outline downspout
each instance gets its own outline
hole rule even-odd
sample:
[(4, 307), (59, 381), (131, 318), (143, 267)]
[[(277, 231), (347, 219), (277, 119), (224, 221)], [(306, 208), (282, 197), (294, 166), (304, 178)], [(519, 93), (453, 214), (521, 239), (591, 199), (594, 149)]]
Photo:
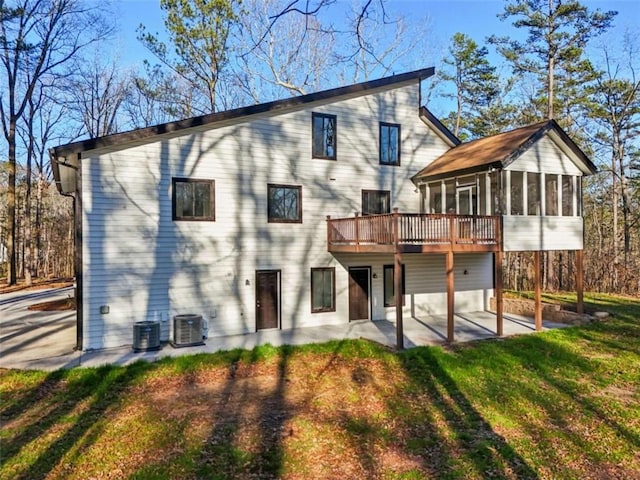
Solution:
[[(82, 188), (80, 163), (76, 166), (59, 160), (52, 149), (50, 152), (51, 162), (70, 168), (76, 171), (76, 191), (72, 193), (66, 193), (61, 191), (61, 185), (58, 181), (59, 186), (58, 190), (61, 195), (72, 198), (74, 225), (74, 270), (75, 284), (74, 295), (76, 303), (76, 343), (75, 350), (79, 351), (83, 351), (83, 300), (82, 257), (82, 209), (81, 186)], [(78, 161), (80, 161), (80, 155), (78, 152)]]

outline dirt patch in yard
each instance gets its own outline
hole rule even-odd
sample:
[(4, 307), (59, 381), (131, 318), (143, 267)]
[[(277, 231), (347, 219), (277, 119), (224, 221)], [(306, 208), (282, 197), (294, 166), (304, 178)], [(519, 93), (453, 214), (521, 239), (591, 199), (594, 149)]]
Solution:
[(60, 311), (75, 310), (76, 306), (75, 298), (64, 298), (66, 299), (61, 299), (38, 303), (29, 306), (27, 310), (34, 311)]

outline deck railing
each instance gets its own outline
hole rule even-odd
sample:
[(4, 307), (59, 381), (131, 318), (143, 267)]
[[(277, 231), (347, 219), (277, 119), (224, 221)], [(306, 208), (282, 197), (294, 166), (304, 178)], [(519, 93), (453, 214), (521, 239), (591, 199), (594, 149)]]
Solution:
[(395, 212), (390, 214), (359, 216), (337, 219), (327, 218), (327, 237), (329, 249), (333, 246), (390, 245), (404, 245), (449, 245), (453, 247), (457, 245), (495, 245), (499, 244), (500, 226), (499, 216), (491, 216), (399, 213)]

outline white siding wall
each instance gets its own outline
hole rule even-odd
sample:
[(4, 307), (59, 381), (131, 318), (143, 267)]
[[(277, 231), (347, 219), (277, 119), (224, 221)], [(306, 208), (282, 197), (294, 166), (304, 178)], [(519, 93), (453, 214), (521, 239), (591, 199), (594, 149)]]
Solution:
[[(448, 149), (444, 142), (418, 119), (418, 85), (317, 106), (206, 131), (194, 132), (119, 151), (92, 156), (82, 161), (85, 349), (131, 344), (134, 321), (161, 320), (163, 341), (169, 339), (172, 316), (181, 313), (199, 313), (209, 320), (210, 336), (255, 331), (255, 271), (259, 269), (281, 269), (282, 294), (281, 298), (282, 328), (348, 322), (346, 302), (338, 300), (336, 312), (310, 314), (310, 267), (335, 266), (337, 298), (344, 298), (347, 287), (346, 271), (327, 250), (325, 216), (350, 216), (361, 209), (361, 189), (391, 190), (392, 206), (404, 211), (419, 211), (419, 197), (409, 177)], [(173, 222), (171, 212), (171, 177), (215, 179), (216, 222)], [(267, 183), (302, 185), (303, 224), (267, 223)], [(311, 111), (337, 114), (337, 161), (311, 159)], [(378, 165), (378, 121), (402, 124), (401, 168)], [(109, 314), (99, 314), (100, 305), (110, 305)]]
[(583, 248), (583, 217), (531, 216), (503, 216), (503, 228), (504, 236), (503, 243), (505, 251), (579, 250)]
[(571, 175), (584, 175), (573, 161), (558, 147), (554, 141), (547, 136), (543, 137), (511, 164), (505, 170), (515, 170), (542, 173), (549, 173)]
[[(401, 259), (405, 267), (405, 306), (402, 313), (406, 316), (442, 315), (447, 313), (445, 255), (436, 255), (404, 254)], [(493, 293), (493, 254), (460, 254), (454, 256), (455, 312), (483, 311), (487, 309), (487, 300)], [(361, 254), (337, 254), (336, 256), (342, 267), (340, 274), (343, 287), (338, 293), (337, 298), (338, 305), (345, 311), (345, 318), (348, 318), (348, 267), (370, 267), (372, 274), (376, 274), (377, 278), (371, 278), (372, 288), (372, 318), (376, 320), (385, 319), (395, 322), (395, 307), (384, 307), (384, 285), (383, 266), (393, 264), (393, 255)]]

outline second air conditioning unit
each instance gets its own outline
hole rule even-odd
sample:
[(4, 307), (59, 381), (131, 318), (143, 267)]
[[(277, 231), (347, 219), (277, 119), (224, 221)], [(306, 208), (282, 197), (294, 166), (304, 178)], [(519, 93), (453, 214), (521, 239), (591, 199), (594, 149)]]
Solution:
[(203, 319), (201, 315), (191, 314), (174, 315), (174, 321), (173, 340), (172, 345), (175, 347), (182, 347), (200, 345), (204, 345), (203, 336)]

